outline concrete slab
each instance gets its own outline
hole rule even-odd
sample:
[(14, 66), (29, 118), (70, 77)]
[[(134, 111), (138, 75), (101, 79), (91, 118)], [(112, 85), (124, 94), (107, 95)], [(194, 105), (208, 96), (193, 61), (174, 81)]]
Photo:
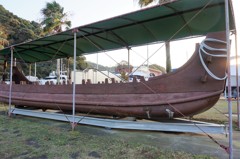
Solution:
[[(218, 145), (212, 141), (209, 137), (203, 134), (189, 133), (158, 132), (154, 131), (138, 131), (134, 130), (126, 131), (128, 130), (109, 129), (83, 125), (78, 125), (75, 130), (86, 133), (96, 135), (101, 135), (99, 136), (105, 135), (109, 136), (110, 135), (117, 138), (123, 139), (127, 142), (133, 142), (145, 144), (151, 146), (157, 147), (163, 150), (178, 151), (182, 151), (193, 154), (209, 155), (210, 156), (222, 159), (225, 159), (229, 157), (228, 153)], [(234, 148), (233, 152), (234, 159), (239, 159), (240, 153), (240, 141), (239, 143), (240, 135), (240, 131), (234, 131), (233, 138), (233, 144)], [(223, 134), (209, 134), (221, 144), (228, 147), (228, 138)], [(66, 123), (53, 121), (48, 120), (47, 124), (53, 123), (53, 126), (59, 125), (63, 127), (67, 127)], [(41, 123), (41, 120), (35, 119), (36, 121)], [(20, 118), (32, 118), (30, 117), (22, 117)], [(47, 120), (42, 120), (45, 121)]]
[[(96, 127), (86, 126), (80, 126), (81, 131), (87, 130), (90, 133), (101, 134), (106, 133), (109, 135), (114, 135), (120, 138), (125, 138), (129, 142), (136, 142), (141, 143), (152, 146), (159, 147), (159, 149), (169, 150), (174, 151), (183, 151), (188, 153), (195, 154), (207, 155), (221, 159), (225, 159), (229, 157), (228, 153), (222, 148), (211, 140), (208, 136), (202, 134), (188, 133), (169, 133), (145, 131), (130, 131), (111, 129), (105, 129)], [(234, 159), (239, 159), (240, 153), (240, 141), (239, 143), (240, 135), (240, 131), (234, 131), (233, 140), (234, 149), (233, 151), (234, 155)], [(209, 134), (221, 144), (228, 147), (228, 139), (225, 135), (219, 134)]]

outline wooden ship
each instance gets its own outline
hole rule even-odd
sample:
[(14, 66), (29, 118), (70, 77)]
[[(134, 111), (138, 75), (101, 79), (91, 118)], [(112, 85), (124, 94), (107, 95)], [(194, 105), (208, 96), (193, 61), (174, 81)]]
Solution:
[[(76, 112), (81, 112), (95, 114), (100, 114), (114, 116), (124, 117), (128, 116), (140, 118), (160, 118), (177, 117), (192, 116), (207, 110), (213, 106), (218, 100), (224, 89), (225, 84), (225, 80), (217, 80), (208, 75), (200, 59), (201, 56), (208, 69), (217, 76), (224, 77), (226, 70), (226, 58), (222, 57), (214, 57), (214, 55), (226, 55), (226, 51), (225, 36), (225, 32), (217, 33), (208, 34), (204, 43), (197, 45), (195, 52), (188, 62), (176, 71), (171, 73), (151, 78), (146, 82), (143, 77), (140, 81), (134, 80), (130, 83), (117, 83), (112, 80), (111, 82), (105, 81), (105, 83), (97, 84), (84, 83), (76, 85), (76, 93), (75, 108)], [(14, 67), (13, 72), (13, 80), (15, 84), (12, 85), (12, 104), (19, 106), (31, 106), (44, 109), (72, 110), (72, 100), (73, 96), (72, 91), (72, 85), (67, 84), (63, 85), (38, 85), (31, 83)], [(0, 101), (6, 103), (9, 101), (9, 85), (5, 84), (0, 84)], [(204, 47), (203, 49), (207, 50), (210, 55), (206, 55), (199, 47)], [(215, 39), (215, 41), (208, 41), (208, 39)], [(217, 50), (209, 50), (209, 48), (213, 48)]]
[[(224, 15), (224, 0), (191, 2), (184, 0), (179, 0), (139, 11), (83, 26), (72, 29), (64, 32), (6, 48), (0, 51), (0, 55), (9, 61), (12, 53), (13, 58), (29, 63), (53, 59), (73, 56), (72, 52), (75, 50), (78, 55), (82, 55), (96, 52), (100, 50), (110, 50), (156, 42), (157, 41), (167, 41), (195, 35), (206, 35), (206, 38), (200, 44), (196, 44), (195, 52), (187, 63), (175, 71), (167, 74), (151, 78), (146, 82), (143, 78), (139, 81), (135, 79), (131, 82), (122, 83), (118, 83), (113, 80), (97, 84), (92, 84), (89, 82), (83, 82), (83, 84), (43, 85), (39, 85), (29, 82), (20, 72), (16, 67), (13, 67), (11, 91), (9, 86), (3, 80), (0, 85), (0, 102), (8, 103), (11, 94), (11, 104), (16, 106), (33, 107), (39, 108), (44, 110), (49, 109), (68, 111), (73, 109), (73, 87), (75, 87), (75, 106), (74, 108), (76, 112), (122, 117), (133, 117), (145, 119), (171, 118), (192, 116), (207, 110), (213, 106), (218, 100), (225, 87), (227, 54), (226, 47), (226, 37)], [(195, 12), (204, 7), (204, 14)], [(230, 30), (235, 28), (231, 20)], [(194, 5), (186, 5), (189, 3), (194, 3)], [(165, 31), (160, 30), (160, 26)]]

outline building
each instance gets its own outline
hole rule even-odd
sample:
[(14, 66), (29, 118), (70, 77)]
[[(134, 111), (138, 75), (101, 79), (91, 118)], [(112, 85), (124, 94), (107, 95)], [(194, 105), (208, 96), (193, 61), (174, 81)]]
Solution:
[[(82, 71), (76, 71), (76, 84), (82, 84), (83, 79), (85, 82), (89, 82), (93, 84), (100, 83), (106, 82), (105, 81), (105, 79), (108, 79), (109, 83), (113, 82), (110, 80), (113, 79), (117, 82), (120, 82), (122, 79), (118, 76), (108, 71), (97, 71), (96, 69), (92, 69), (92, 68), (90, 69), (86, 69)], [(72, 82), (74, 78), (74, 73), (72, 70), (71, 74)]]

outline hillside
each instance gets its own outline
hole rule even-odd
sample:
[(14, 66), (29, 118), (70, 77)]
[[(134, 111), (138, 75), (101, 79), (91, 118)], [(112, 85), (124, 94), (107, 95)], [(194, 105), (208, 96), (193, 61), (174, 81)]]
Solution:
[(42, 34), (42, 30), (39, 23), (32, 21), (25, 20), (15, 15), (7, 10), (1, 5), (0, 6), (0, 39), (3, 40), (3, 39), (8, 41), (8, 42), (3, 44), (5, 47), (9, 45), (15, 44), (38, 38)]
[[(0, 3), (0, 49), (11, 45), (20, 43), (35, 39), (44, 36), (43, 31), (40, 24), (34, 21), (29, 21), (21, 18), (6, 10)], [(57, 61), (54, 60), (50, 61), (37, 63), (37, 75), (39, 78), (47, 76), (51, 71), (56, 70), (56, 62)], [(92, 62), (86, 61), (86, 57), (78, 57), (77, 62), (77, 69), (79, 70), (83, 70), (86, 68), (97, 68), (97, 65), (97, 64)], [(27, 76), (29, 73), (29, 64), (23, 63), (19, 63), (18, 66)], [(98, 68), (100, 71), (107, 70), (111, 72), (115, 72), (115, 70), (116, 66), (112, 67), (106, 67), (98, 64)], [(67, 62), (65, 58), (63, 61), (63, 65), (67, 67)], [(0, 65), (0, 70), (0, 74), (3, 70), (3, 65)], [(3, 62), (4, 57), (0, 57), (0, 64)], [(74, 67), (72, 66), (73, 62), (70, 62), (70, 69)], [(34, 74), (34, 70), (32, 67), (32, 74)]]

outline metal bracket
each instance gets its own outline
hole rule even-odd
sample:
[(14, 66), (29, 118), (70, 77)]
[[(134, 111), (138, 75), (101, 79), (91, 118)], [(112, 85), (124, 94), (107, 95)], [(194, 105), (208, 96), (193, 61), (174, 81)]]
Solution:
[(166, 109), (167, 114), (168, 112), (169, 118), (169, 119), (173, 119), (174, 112), (168, 109)]

